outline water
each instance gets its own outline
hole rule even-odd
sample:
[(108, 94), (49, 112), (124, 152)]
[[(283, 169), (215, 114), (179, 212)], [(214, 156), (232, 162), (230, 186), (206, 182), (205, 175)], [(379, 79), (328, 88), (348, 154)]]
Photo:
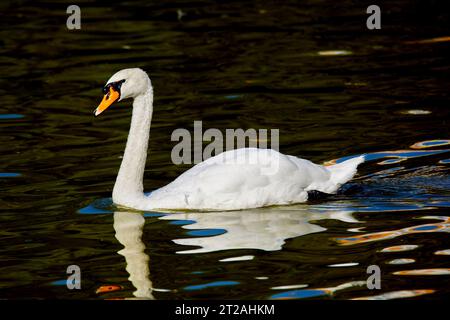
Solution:
[[(450, 191), (449, 158), (449, 70), (448, 13), (434, 1), (398, 1), (396, 5), (379, 3), (383, 11), (382, 30), (370, 31), (365, 28), (365, 5), (344, 0), (338, 4), (325, 1), (280, 4), (266, 1), (251, 5), (240, 2), (173, 1), (162, 4), (143, 1), (98, 4), (81, 2), (82, 30), (66, 30), (66, 3), (54, 1), (26, 1), (0, 4), (0, 129), (1, 133), (0, 200), (0, 298), (24, 298), (103, 299), (141, 297), (163, 299), (247, 298), (252, 299), (387, 299), (420, 297), (430, 299), (449, 298), (449, 219)], [(194, 121), (203, 120), (203, 128), (276, 128), (280, 129), (280, 151), (319, 162), (336, 162), (365, 152), (370, 160), (361, 166), (357, 177), (334, 196), (314, 195), (308, 204), (233, 212), (197, 213), (129, 212), (113, 206), (110, 197), (128, 132), (130, 112), (129, 102), (120, 103), (95, 120), (91, 113), (101, 98), (101, 87), (111, 74), (122, 68), (139, 66), (149, 71), (155, 90), (155, 111), (144, 185), (149, 192), (173, 180), (190, 166), (174, 166), (170, 159), (172, 131), (178, 128), (192, 129)], [(76, 264), (82, 271), (81, 290), (66, 289), (67, 266)], [(367, 290), (367, 266), (379, 265), (382, 276), (382, 290)]]

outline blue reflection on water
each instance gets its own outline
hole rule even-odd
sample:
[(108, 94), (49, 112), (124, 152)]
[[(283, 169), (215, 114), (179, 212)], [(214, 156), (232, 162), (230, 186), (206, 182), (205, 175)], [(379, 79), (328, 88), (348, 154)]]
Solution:
[(449, 140), (435, 140), (431, 141), (426, 141), (422, 143), (425, 146), (437, 146), (445, 144), (448, 144)]
[(101, 209), (93, 204), (91, 204), (87, 206), (79, 210), (78, 209), (78, 213), (83, 214), (109, 214), (114, 213), (110, 210)]
[(172, 220), (174, 221), (170, 221), (169, 224), (176, 225), (187, 225), (196, 223), (196, 221), (192, 220)]
[[(111, 198), (104, 198), (96, 200), (87, 206), (82, 208), (83, 209), (78, 210), (78, 213), (83, 214), (111, 214), (117, 211), (127, 211), (127, 209), (121, 209), (115, 208)], [(152, 212), (148, 211), (143, 213), (143, 217), (160, 217), (166, 215), (165, 213), (156, 212)]]
[(430, 225), (431, 226), (424, 226), (413, 228), (414, 231), (422, 231), (433, 230), (438, 228), (438, 226), (434, 226)]
[(207, 288), (216, 287), (227, 286), (236, 285), (240, 283), (236, 281), (214, 281), (216, 282), (204, 283), (206, 284), (193, 285), (185, 287), (184, 290), (188, 291), (201, 290)]
[(214, 236), (226, 233), (227, 231), (223, 229), (205, 229), (203, 230), (194, 230), (187, 232), (188, 235), (197, 236)]
[(271, 299), (298, 299), (309, 298), (327, 295), (327, 293), (323, 290), (305, 289), (301, 289), (303, 290), (295, 290), (279, 293), (271, 296)]
[(18, 114), (0, 114), (0, 120), (7, 119), (19, 119), (24, 118), (24, 115)]
[(237, 99), (242, 97), (242, 95), (228, 95), (226, 96), (225, 97), (225, 98), (230, 100)]
[(0, 178), (3, 178), (18, 177), (22, 175), (19, 173), (14, 173), (0, 172)]
[(145, 217), (161, 217), (166, 215), (168, 214), (156, 212), (146, 212), (142, 215)]
[(112, 205), (113, 206), (112, 198), (103, 198), (94, 201), (90, 204), (82, 209), (78, 210), (78, 213), (83, 214), (109, 214), (113, 213)]
[[(50, 283), (50, 285), (59, 286), (67, 286), (68, 279), (67, 281), (67, 279), (63, 279), (61, 280), (57, 280)], [(80, 282), (75, 279), (73, 280), (75, 281), (69, 281), (70, 284), (75, 285), (79, 283)]]

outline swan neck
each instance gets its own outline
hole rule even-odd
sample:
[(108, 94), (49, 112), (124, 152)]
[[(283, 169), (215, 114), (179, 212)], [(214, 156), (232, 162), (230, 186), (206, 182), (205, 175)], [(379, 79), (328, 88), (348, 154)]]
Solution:
[(133, 102), (133, 107), (131, 123), (129, 133), (125, 150), (113, 192), (113, 201), (118, 204), (126, 205), (131, 201), (138, 199), (144, 196), (143, 189), (143, 178), (147, 154), (153, 108), (153, 92), (151, 84), (146, 93), (135, 98)]

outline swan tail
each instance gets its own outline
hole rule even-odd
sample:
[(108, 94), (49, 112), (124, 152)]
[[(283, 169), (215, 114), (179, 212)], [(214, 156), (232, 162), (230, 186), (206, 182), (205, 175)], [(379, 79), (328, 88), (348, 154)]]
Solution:
[(359, 164), (363, 163), (365, 160), (365, 155), (359, 156), (334, 165), (328, 166), (327, 168), (331, 173), (330, 181), (334, 184), (339, 186), (347, 182), (352, 179), (357, 172), (357, 168)]

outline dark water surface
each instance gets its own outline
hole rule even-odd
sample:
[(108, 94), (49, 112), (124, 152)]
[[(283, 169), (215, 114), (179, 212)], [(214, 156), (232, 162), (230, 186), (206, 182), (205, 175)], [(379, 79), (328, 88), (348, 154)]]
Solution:
[[(245, 2), (181, 1), (164, 2), (128, 1), (121, 3), (77, 1), (82, 13), (82, 30), (66, 30), (66, 2), (62, 1), (1, 2), (0, 7), (0, 151), (0, 298), (85, 298), (94, 299), (143, 297), (160, 299), (249, 298), (254, 299), (285, 298), (348, 299), (371, 297), (388, 299), (405, 297), (448, 298), (450, 273), (450, 189), (449, 76), (450, 68), (449, 15), (436, 1), (378, 2), (382, 9), (382, 30), (369, 31), (365, 26), (367, 5), (364, 1)], [(144, 187), (149, 192), (173, 180), (190, 166), (171, 163), (171, 133), (178, 128), (192, 129), (195, 120), (202, 120), (205, 128), (280, 129), (280, 151), (320, 163), (366, 153), (370, 160), (360, 167), (359, 175), (335, 196), (316, 197), (307, 204), (232, 212), (166, 214), (129, 212), (113, 207), (110, 197), (127, 137), (131, 112), (129, 100), (113, 107), (97, 119), (91, 113), (101, 98), (101, 86), (118, 69), (139, 66), (150, 72), (155, 92), (155, 109)], [(66, 289), (67, 266), (78, 265), (82, 271), (81, 290)], [(379, 265), (382, 277), (381, 290), (369, 290), (366, 286), (368, 265)]]

